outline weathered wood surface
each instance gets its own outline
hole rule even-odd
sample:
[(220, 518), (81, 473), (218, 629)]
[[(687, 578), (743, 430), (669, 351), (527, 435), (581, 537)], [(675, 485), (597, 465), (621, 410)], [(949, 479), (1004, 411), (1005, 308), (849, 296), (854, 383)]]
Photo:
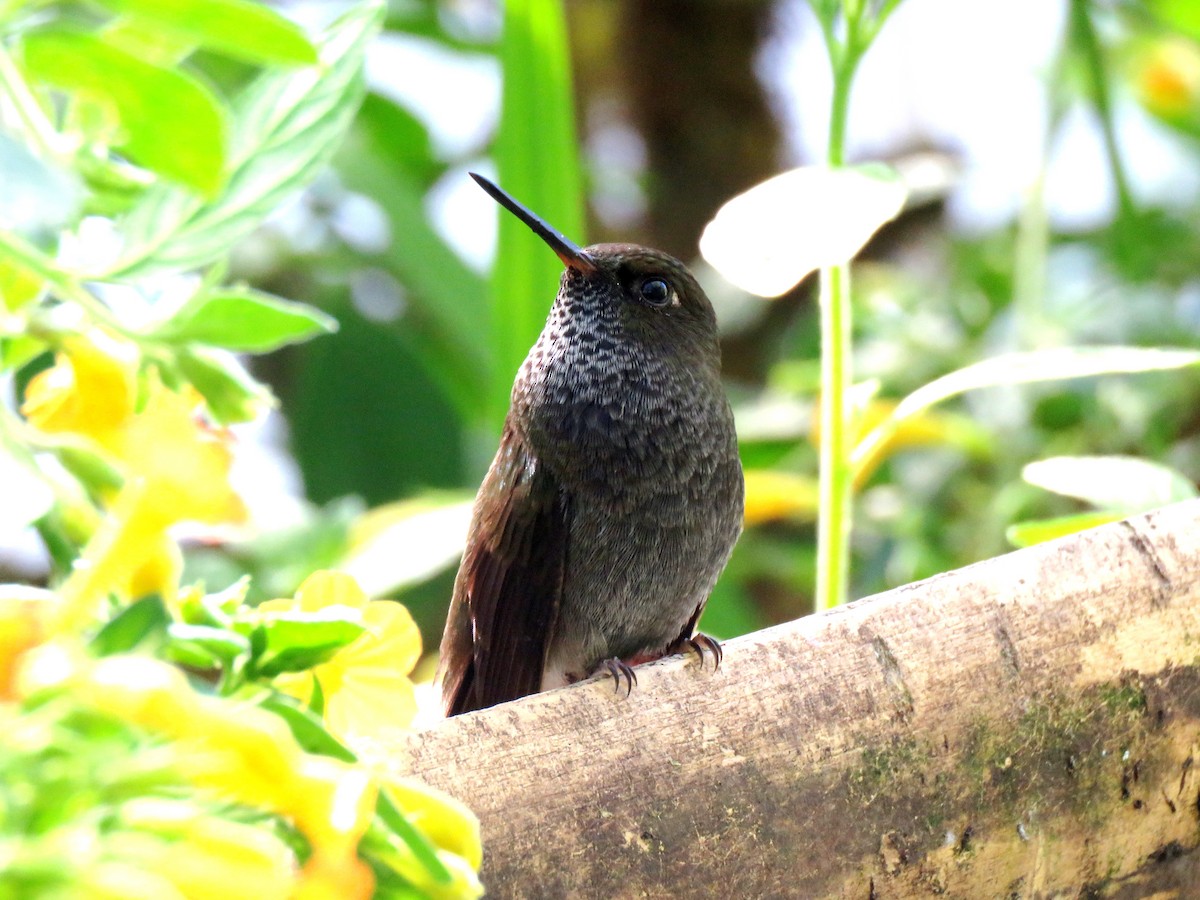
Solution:
[(880, 898), (1200, 897), (1200, 692), (1200, 507), (1199, 500), (979, 564), (726, 643), (725, 663), (715, 675), (691, 656), (640, 667), (633, 696), (614, 695), (611, 681), (594, 681), (447, 721), (398, 748), (395, 765), (459, 796), (477, 812), (484, 828), (486, 885), (493, 897), (816, 897)]

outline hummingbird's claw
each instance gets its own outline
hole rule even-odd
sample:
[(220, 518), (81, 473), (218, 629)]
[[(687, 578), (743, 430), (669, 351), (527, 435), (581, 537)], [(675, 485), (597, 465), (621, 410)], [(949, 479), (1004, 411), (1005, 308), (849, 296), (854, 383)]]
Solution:
[(637, 684), (637, 676), (632, 667), (622, 660), (615, 658), (604, 661), (603, 666), (614, 679), (614, 693), (619, 692), (622, 678), (625, 679), (627, 688), (626, 697), (630, 696), (633, 686)]
[(714, 661), (713, 672), (717, 671), (723, 660), (723, 648), (717, 640), (708, 635), (699, 633), (684, 642), (699, 655), (701, 667), (703, 667), (707, 654), (711, 654)]

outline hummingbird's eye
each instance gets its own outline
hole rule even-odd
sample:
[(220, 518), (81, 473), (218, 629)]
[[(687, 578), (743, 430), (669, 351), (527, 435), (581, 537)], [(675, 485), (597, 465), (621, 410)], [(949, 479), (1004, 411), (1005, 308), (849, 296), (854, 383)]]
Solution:
[(671, 290), (666, 281), (660, 278), (649, 278), (641, 283), (639, 290), (641, 296), (649, 305), (659, 307), (664, 306), (670, 301), (672, 294)]

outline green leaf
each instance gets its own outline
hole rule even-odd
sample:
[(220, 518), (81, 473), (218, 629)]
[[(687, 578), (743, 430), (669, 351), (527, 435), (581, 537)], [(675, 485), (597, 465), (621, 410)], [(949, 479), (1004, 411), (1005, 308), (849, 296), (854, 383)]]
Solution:
[(284, 697), (273, 697), (261, 702), (261, 706), (281, 717), (288, 726), (299, 745), (307, 752), (325, 755), (347, 762), (355, 762), (356, 756), (328, 732), (318, 717), (309, 711), (298, 707)]
[[(499, 185), (568, 237), (582, 243), (584, 234), (583, 194), (574, 123), (570, 63), (562, 6), (559, 0), (510, 0), (506, 3), (500, 55), (503, 81), (500, 123), (494, 148)], [(492, 281), (492, 340), (496, 362), (492, 386), (492, 423), (497, 432), (508, 409), (512, 379), (544, 325), (563, 267), (553, 252), (519, 220), (498, 208), (500, 219), (496, 259)]]
[(178, 665), (201, 671), (215, 670), (222, 669), (225, 663), (223, 659), (211, 650), (201, 645), (185, 641), (175, 641), (167, 644), (162, 651), (165, 658), (169, 661)]
[(151, 189), (120, 223), (126, 246), (119, 260), (98, 279), (124, 279), (153, 273), (185, 271), (201, 267), (225, 256), (235, 243), (256, 226), (287, 197), (310, 182), (331, 155), (354, 116), (364, 92), (362, 65), (366, 45), (376, 32), (382, 11), (380, 2), (358, 4), (332, 25), (319, 43), (320, 65), (292, 71), (266, 71), (235, 102), (228, 179), (222, 191), (208, 203), (166, 186)]
[(268, 679), (284, 672), (303, 672), (328, 661), (344, 645), (339, 643), (329, 643), (305, 647), (293, 647), (269, 656), (256, 666), (257, 672)]
[(267, 639), (267, 651), (272, 652), (293, 648), (322, 647), (329, 645), (346, 646), (366, 631), (361, 612), (357, 609), (332, 604), (314, 612), (281, 612), (268, 614), (263, 621)]
[(444, 864), (438, 857), (435, 849), (426, 836), (413, 825), (387, 794), (386, 790), (381, 790), (378, 795), (376, 811), (381, 820), (389, 830), (403, 841), (435, 880), (443, 884), (449, 884), (452, 880), (452, 876)]
[[(369, 143), (373, 151), (387, 163), (396, 167), (426, 190), (446, 171), (446, 163), (435, 156), (428, 131), (416, 116), (398, 104), (378, 94), (370, 93), (365, 97), (355, 121), (354, 130), (359, 141)], [(347, 159), (349, 174), (353, 175), (353, 166), (359, 156)], [(379, 203), (386, 203), (387, 198), (375, 197)]]
[(806, 276), (819, 268), (847, 264), (879, 229), (897, 215), (905, 204), (909, 189), (897, 171), (880, 163), (851, 167), (804, 166), (773, 176), (725, 202), (704, 229), (699, 246), (704, 258), (730, 282), (749, 293), (764, 297), (777, 297), (789, 291)]
[(124, 478), (111, 461), (83, 441), (65, 436), (55, 443), (54, 453), (63, 466), (94, 494), (99, 494), (106, 491), (114, 491), (124, 485)]
[(282, 63), (311, 64), (317, 61), (316, 50), (301, 28), (267, 6), (246, 0), (91, 0), (116, 13), (145, 20), (157, 28), (218, 53), (252, 63)]
[(1199, 496), (1192, 481), (1168, 466), (1140, 458), (1124, 456), (1061, 456), (1028, 463), (1021, 474), (1026, 482), (1052, 492), (1085, 501), (1101, 509), (1129, 515)]
[[(43, 339), (34, 337), (27, 334), (17, 334), (10, 337), (0, 337), (0, 370), (17, 370), (47, 351), (47, 345)], [(4, 261), (0, 260), (0, 305), (5, 301)]]
[(915, 391), (898, 404), (894, 414), (896, 418), (905, 418), (936, 403), (967, 391), (986, 387), (1089, 377), (1108, 374), (1131, 373), (1176, 369), (1200, 364), (1200, 351), (1175, 348), (1150, 348), (1127, 346), (1100, 346), (1096, 347), (1067, 347), (1003, 354), (968, 366), (934, 380)]
[(137, 601), (123, 609), (100, 629), (91, 640), (91, 651), (100, 656), (129, 652), (149, 637), (161, 638), (170, 622), (170, 617), (160, 597), (153, 595)]
[(1002, 354), (959, 369), (924, 385), (904, 398), (884, 421), (874, 429), (855, 447), (852, 458), (857, 473), (872, 465), (873, 458), (882, 448), (901, 422), (938, 403), (971, 390), (998, 386), (1089, 377), (1110, 374), (1125, 374), (1176, 369), (1200, 365), (1200, 351), (1172, 348), (1149, 348), (1129, 346), (1097, 346), (1093, 347), (1066, 347)]
[(23, 45), (23, 59), (29, 74), (42, 83), (98, 101), (114, 110), (122, 128), (113, 145), (141, 166), (207, 195), (214, 194), (221, 185), (225, 159), (225, 121), (222, 107), (214, 95), (198, 81), (178, 69), (160, 68), (88, 34), (47, 29), (26, 36)]
[(1125, 515), (1118, 513), (1101, 511), (1084, 513), (1048, 519), (1034, 520), (1013, 524), (1006, 529), (1006, 540), (1015, 547), (1022, 548), (1052, 540), (1122, 519)]
[(224, 423), (232, 423), (250, 421), (262, 413), (264, 409), (276, 406), (276, 400), (266, 387), (252, 378), (236, 357), (222, 351), (196, 347), (178, 350), (175, 359), (180, 371), (201, 394), (214, 417)]
[(1151, 0), (1146, 4), (1151, 12), (1170, 28), (1183, 34), (1195, 40), (1200, 42), (1200, 6), (1193, 0)]
[(154, 21), (138, 17), (122, 16), (107, 23), (98, 33), (105, 42), (145, 61), (167, 67), (179, 65), (196, 50), (196, 42), (183, 35), (163, 28)]
[(338, 322), (332, 317), (310, 306), (284, 300), (261, 292), (246, 289), (196, 295), (170, 319), (159, 326), (149, 335), (154, 338), (176, 343), (196, 342), (248, 353), (266, 353), (287, 345), (302, 342), (318, 334), (336, 331)]
[(266, 639), (264, 659), (257, 667), (260, 673), (269, 677), (285, 671), (302, 671), (326, 661), (335, 653), (359, 637), (365, 630), (360, 611), (343, 607), (331, 606), (315, 612), (274, 613), (263, 619), (262, 626)]
[(197, 597), (193, 595), (186, 595), (181, 599), (180, 616), (188, 625), (204, 625), (225, 629), (231, 626), (233, 613), (243, 605), (250, 586), (251, 580), (249, 575), (244, 575), (222, 591)]
[(203, 625), (173, 623), (166, 628), (169, 640), (168, 651), (181, 647), (198, 648), (222, 662), (226, 664), (240, 655), (249, 653), (251, 644), (248, 638), (228, 629)]

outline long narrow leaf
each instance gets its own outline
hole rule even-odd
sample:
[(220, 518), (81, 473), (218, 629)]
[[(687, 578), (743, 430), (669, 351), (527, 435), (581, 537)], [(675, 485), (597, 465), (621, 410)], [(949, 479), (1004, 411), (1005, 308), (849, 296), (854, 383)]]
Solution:
[[(575, 134), (569, 57), (563, 13), (559, 0), (510, 0), (506, 5), (501, 51), (503, 82), (501, 120), (494, 150), (500, 185), (573, 240), (583, 243), (583, 215), (581, 178)], [(501, 215), (492, 289), (492, 333), (496, 359), (492, 388), (493, 422), (497, 429), (508, 406), (511, 379), (543, 326), (563, 265), (518, 219), (506, 213)]]
[(891, 416), (871, 431), (855, 448), (852, 458), (856, 473), (874, 464), (874, 457), (883, 447), (900, 422), (940, 402), (971, 390), (989, 387), (1090, 377), (1109, 374), (1125, 374), (1176, 369), (1200, 364), (1200, 351), (1171, 348), (1149, 348), (1126, 346), (1099, 346), (1095, 347), (1067, 347), (1003, 354), (957, 370), (924, 385), (904, 398), (896, 407)]
[(1111, 510), (1128, 515), (1196, 497), (1198, 492), (1192, 481), (1172, 468), (1150, 460), (1125, 456), (1061, 456), (1030, 462), (1023, 468), (1022, 477), (1028, 483), (1052, 492), (1087, 502), (1103, 510)]
[(346, 163), (340, 170), (346, 187), (373, 196), (387, 215), (395, 237), (379, 260), (408, 290), (406, 298), (411, 307), (397, 322), (395, 327), (460, 412), (465, 422), (482, 423), (494, 351), (488, 339), (486, 286), (483, 280), (465, 265), (428, 223), (424, 202), (424, 189), (401, 164), (388, 164), (398, 150), (385, 147), (371, 135), (355, 129), (347, 146)]
[(318, 334), (337, 331), (337, 321), (319, 310), (253, 290), (232, 288), (196, 295), (171, 318), (151, 332), (156, 339), (179, 343), (196, 342), (241, 352), (266, 353), (286, 345), (304, 341)]
[(1092, 511), (1052, 519), (1034, 520), (1015, 523), (1006, 529), (1006, 540), (1015, 547), (1024, 548), (1120, 520), (1124, 514), (1110, 511)]

